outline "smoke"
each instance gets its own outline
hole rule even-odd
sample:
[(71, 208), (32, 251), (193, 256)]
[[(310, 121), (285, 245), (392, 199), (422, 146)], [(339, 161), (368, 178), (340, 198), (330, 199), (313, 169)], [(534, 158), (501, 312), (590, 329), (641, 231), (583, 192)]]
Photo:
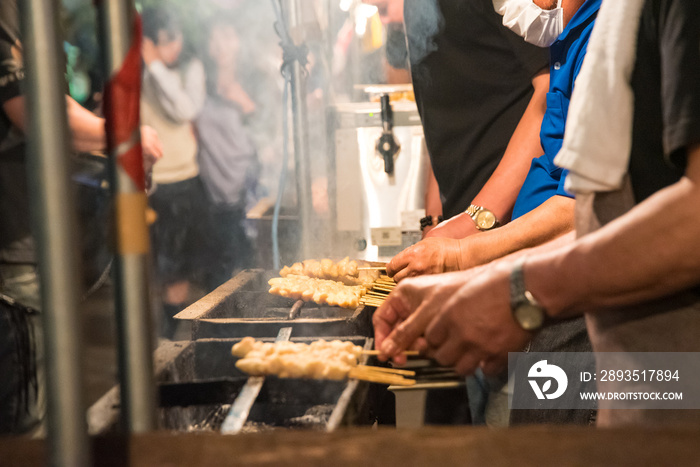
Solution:
[(437, 50), (437, 45), (434, 40), (435, 35), (444, 27), (444, 19), (441, 13), (437, 0), (405, 0), (404, 15), (408, 46), (410, 58), (410, 64), (413, 66), (419, 64), (431, 53)]

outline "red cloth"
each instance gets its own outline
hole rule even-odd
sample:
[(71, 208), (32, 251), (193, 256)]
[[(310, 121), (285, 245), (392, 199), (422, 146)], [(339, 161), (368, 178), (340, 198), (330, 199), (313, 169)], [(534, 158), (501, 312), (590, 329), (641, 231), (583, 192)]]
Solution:
[[(135, 13), (131, 46), (120, 69), (108, 82), (105, 87), (105, 108), (108, 148), (113, 149), (131, 140), (134, 133), (139, 131), (140, 123), (141, 55), (141, 46), (142, 30), (140, 17)], [(146, 185), (142, 149), (139, 138), (139, 143), (126, 149), (126, 151), (117, 155), (119, 164), (139, 189), (144, 190)]]

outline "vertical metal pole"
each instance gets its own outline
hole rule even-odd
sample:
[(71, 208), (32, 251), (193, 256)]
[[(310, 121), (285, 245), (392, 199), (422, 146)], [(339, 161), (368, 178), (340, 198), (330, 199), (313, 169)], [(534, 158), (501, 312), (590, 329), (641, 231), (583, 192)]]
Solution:
[[(144, 190), (135, 181), (120, 162), (120, 158), (140, 144), (138, 124), (125, 141), (119, 141), (115, 135), (117, 114), (129, 110), (126, 103), (111, 100), (111, 105), (107, 114), (108, 148), (112, 171), (111, 187), (115, 204), (116, 243), (115, 270), (116, 313), (118, 323), (122, 421), (128, 430), (135, 433), (151, 431), (156, 427), (156, 401), (153, 370), (149, 292), (148, 257), (149, 245), (146, 218), (147, 198)], [(135, 14), (133, 4), (130, 0), (99, 0), (98, 5), (102, 49), (105, 75), (111, 80), (120, 71), (131, 48)]]
[[(304, 69), (298, 61), (294, 61), (292, 66), (291, 83), (295, 164), (297, 196), (298, 200), (301, 237), (301, 258), (312, 258), (314, 253), (314, 240), (312, 234), (314, 230), (314, 219), (309, 154), (307, 109), (306, 100), (307, 96), (306, 77)], [(289, 34), (297, 46), (303, 39), (301, 32), (301, 6), (299, 0), (289, 0), (287, 4), (287, 17)]]
[(48, 415), (47, 421), (50, 446), (51, 464), (59, 466), (86, 466), (91, 464), (83, 395), (80, 352), (81, 334), (80, 330), (78, 289), (79, 277), (77, 272), (76, 215), (69, 175), (70, 142), (67, 122), (64, 75), (65, 69), (58, 25), (59, 3), (52, 0), (23, 0), (18, 2), (21, 11), (27, 81), (26, 95), (28, 114), (28, 152), (27, 156), (33, 225), (37, 243), (42, 296), (42, 318), (44, 326), (47, 381)]

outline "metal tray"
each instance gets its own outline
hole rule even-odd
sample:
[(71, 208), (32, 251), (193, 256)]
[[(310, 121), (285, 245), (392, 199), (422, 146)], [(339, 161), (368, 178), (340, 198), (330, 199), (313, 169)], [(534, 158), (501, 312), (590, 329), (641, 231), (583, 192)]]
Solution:
[[(230, 354), (231, 346), (241, 339), (205, 339), (183, 342), (165, 342), (155, 352), (156, 378), (160, 394), (170, 394), (158, 410), (158, 429), (182, 431), (218, 431), (231, 406), (248, 378), (234, 366), (238, 358)], [(266, 377), (264, 384), (248, 416), (242, 432), (247, 432), (283, 428), (304, 428), (331, 431), (339, 426), (371, 424), (373, 411), (368, 401), (376, 399), (367, 395), (371, 392), (380, 390), (379, 386), (355, 380), (337, 381)], [(116, 431), (119, 421), (119, 389), (116, 385), (88, 410), (90, 433), (94, 435)], [(371, 347), (371, 339), (362, 336), (342, 337), (329, 336), (328, 339), (350, 340), (357, 345)], [(200, 392), (204, 389), (221, 400), (215, 404)], [(310, 342), (317, 339), (304, 337), (290, 338), (295, 342)], [(228, 396), (220, 393), (224, 386), (234, 391)], [(273, 338), (260, 340), (272, 342)], [(177, 402), (173, 403), (173, 393)], [(188, 391), (191, 397), (188, 402)]]
[(267, 280), (278, 275), (277, 271), (269, 271), (255, 269), (242, 272), (175, 316), (178, 319), (190, 321), (192, 328), (192, 339), (213, 338), (226, 338), (250, 336), (257, 337), (275, 337), (282, 327), (293, 327), (292, 335), (297, 337), (350, 336), (372, 337), (371, 316), (374, 308), (361, 306), (353, 310), (337, 307), (318, 305), (312, 302), (305, 302), (296, 317), (290, 319), (290, 312), (294, 304), (295, 300), (269, 294)]

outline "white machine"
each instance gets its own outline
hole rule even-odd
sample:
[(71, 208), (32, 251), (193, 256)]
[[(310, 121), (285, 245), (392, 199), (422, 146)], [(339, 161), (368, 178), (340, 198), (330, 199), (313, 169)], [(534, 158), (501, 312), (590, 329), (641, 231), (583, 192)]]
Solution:
[(424, 196), (427, 182), (426, 177), (429, 160), (425, 147), (422, 127), (415, 103), (407, 100), (389, 104), (388, 96), (382, 96), (383, 105), (379, 102), (337, 104), (333, 109), (335, 129), (334, 136), (335, 157), (334, 162), (335, 183), (331, 187), (331, 199), (337, 236), (334, 243), (338, 250), (338, 254), (371, 261), (386, 261), (406, 247), (420, 240), (420, 219), (425, 216)]

